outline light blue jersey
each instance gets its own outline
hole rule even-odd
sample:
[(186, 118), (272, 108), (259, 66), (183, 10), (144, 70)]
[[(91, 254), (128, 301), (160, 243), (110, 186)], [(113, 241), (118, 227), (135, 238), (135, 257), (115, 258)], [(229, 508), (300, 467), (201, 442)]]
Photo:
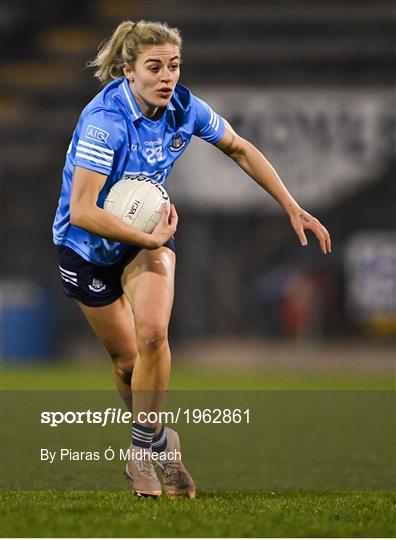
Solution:
[(114, 183), (126, 177), (148, 176), (160, 184), (164, 183), (172, 168), (175, 161), (183, 154), (193, 135), (197, 136), (211, 143), (216, 143), (222, 138), (225, 130), (223, 119), (210, 108), (206, 103), (195, 96), (186, 87), (177, 84), (172, 98), (160, 119), (153, 121), (143, 116), (130, 89), (127, 79), (123, 77), (108, 84), (83, 110), (74, 133), (67, 153), (60, 198), (53, 226), (54, 244), (67, 246), (89, 261), (101, 265), (113, 264), (119, 260), (127, 246), (122, 243), (107, 240), (70, 224), (70, 202), (72, 178), (74, 167), (78, 166), (98, 172), (108, 176), (98, 198), (97, 205), (102, 208), (107, 195)]

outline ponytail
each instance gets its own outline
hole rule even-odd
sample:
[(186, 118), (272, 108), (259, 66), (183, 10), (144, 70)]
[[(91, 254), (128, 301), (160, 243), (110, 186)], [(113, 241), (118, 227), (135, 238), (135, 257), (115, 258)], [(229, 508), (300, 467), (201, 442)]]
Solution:
[(132, 68), (142, 47), (146, 45), (162, 45), (168, 43), (175, 44), (180, 50), (182, 46), (182, 40), (179, 31), (175, 28), (171, 28), (165, 23), (154, 22), (142, 20), (136, 23), (129, 21), (122, 22), (116, 29), (108, 41), (103, 44), (100, 48), (97, 57), (92, 61), (88, 63), (88, 67), (97, 68), (94, 75), (103, 83), (107, 83), (113, 80), (123, 76), (123, 66), (127, 64)]

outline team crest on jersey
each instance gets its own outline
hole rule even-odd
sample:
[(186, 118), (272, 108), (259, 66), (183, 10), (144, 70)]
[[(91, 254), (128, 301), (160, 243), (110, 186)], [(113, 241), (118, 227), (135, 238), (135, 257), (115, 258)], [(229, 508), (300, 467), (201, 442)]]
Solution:
[(104, 282), (99, 279), (93, 277), (92, 284), (89, 285), (89, 289), (94, 292), (98, 293), (104, 291), (106, 288), (106, 284), (102, 283)]
[(172, 152), (176, 152), (181, 150), (186, 144), (186, 142), (183, 138), (181, 134), (178, 133), (172, 137), (172, 142), (169, 148)]

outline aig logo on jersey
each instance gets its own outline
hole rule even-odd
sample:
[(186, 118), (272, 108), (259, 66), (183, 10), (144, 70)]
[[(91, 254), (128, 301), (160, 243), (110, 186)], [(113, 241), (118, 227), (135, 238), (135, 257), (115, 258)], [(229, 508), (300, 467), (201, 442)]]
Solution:
[(102, 280), (95, 278), (93, 278), (92, 282), (93, 283), (89, 285), (89, 289), (94, 292), (98, 293), (104, 291), (106, 288), (106, 284), (104, 284)]
[(102, 143), (106, 143), (109, 133), (106, 131), (102, 129), (92, 125), (88, 125), (85, 136), (90, 139), (95, 140)]
[(181, 134), (178, 133), (172, 137), (172, 141), (170, 146), (169, 144), (169, 148), (172, 152), (176, 152), (179, 151), (185, 146), (186, 142), (183, 138)]

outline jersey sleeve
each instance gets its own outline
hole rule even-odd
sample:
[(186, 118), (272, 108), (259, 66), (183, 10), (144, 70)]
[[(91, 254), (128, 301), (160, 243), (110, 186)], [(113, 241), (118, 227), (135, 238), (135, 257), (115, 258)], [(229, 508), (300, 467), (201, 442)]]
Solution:
[(196, 96), (192, 96), (196, 116), (195, 121), (194, 135), (195, 135), (213, 144), (219, 141), (224, 136), (225, 127), (223, 118), (218, 114), (205, 102)]
[(125, 121), (121, 114), (115, 111), (103, 109), (97, 109), (87, 114), (82, 121), (79, 131), (79, 135), (76, 142), (76, 150), (74, 164), (109, 176), (112, 169), (116, 152), (127, 142), (127, 133)]

